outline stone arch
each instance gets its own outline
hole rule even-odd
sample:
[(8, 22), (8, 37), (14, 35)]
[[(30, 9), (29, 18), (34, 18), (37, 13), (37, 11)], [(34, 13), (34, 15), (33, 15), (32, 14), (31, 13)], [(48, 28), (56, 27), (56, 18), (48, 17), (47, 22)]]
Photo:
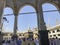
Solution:
[(14, 9), (10, 6), (8, 5), (3, 8), (3, 9), (8, 7), (9, 8), (13, 9), (12, 10)]
[(6, 5), (3, 9), (8, 7), (8, 8), (12, 9), (14, 15), (15, 14), (14, 10), (15, 11), (13, 7), (8, 5)]
[(25, 6), (30, 6), (34, 8), (37, 13), (37, 9), (36, 8), (33, 4), (27, 3), (23, 4), (19, 9), (19, 11)]
[(57, 10), (60, 10), (60, 9), (57, 3), (56, 2), (52, 2), (48, 1), (50, 2), (45, 2), (41, 5), (43, 5), (47, 3), (51, 4), (57, 8)]
[[(7, 6), (3, 8), (3, 13), (4, 11), (4, 9), (8, 8), (8, 9), (12, 10), (13, 13), (13, 8)], [(2, 15), (2, 17), (3, 17), (3, 16)]]

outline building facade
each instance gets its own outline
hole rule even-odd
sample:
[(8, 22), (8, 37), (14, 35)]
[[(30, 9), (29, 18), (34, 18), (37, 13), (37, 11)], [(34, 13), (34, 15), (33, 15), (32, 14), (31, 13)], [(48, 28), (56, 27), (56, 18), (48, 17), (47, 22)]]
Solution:
[(60, 24), (57, 25), (49, 28), (48, 27), (49, 33), (48, 32), (49, 36), (48, 34), (49, 38), (53, 38), (57, 37), (60, 38)]
[[(35, 28), (32, 30), (28, 29), (28, 31), (24, 32), (17, 32), (17, 34), (19, 38), (30, 38), (28, 37), (33, 38), (35, 38), (33, 39), (38, 38), (39, 33), (38, 35), (38, 30), (39, 29)], [(60, 24), (57, 25), (52, 27), (47, 28), (47, 30), (49, 30), (48, 34), (49, 38), (53, 38), (57, 37), (60, 38)], [(8, 39), (6, 40), (10, 40), (12, 35), (13, 35), (13, 32), (3, 32), (3, 40)]]

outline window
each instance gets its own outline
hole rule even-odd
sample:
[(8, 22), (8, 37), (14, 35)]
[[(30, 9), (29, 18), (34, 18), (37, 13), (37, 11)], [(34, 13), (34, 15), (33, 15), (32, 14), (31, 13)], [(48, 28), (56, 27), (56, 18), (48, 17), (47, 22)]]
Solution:
[(4, 36), (8, 36), (8, 34), (4, 34)]
[(13, 34), (10, 34), (11, 37)]
[(48, 32), (51, 33), (51, 31)]
[(55, 36), (57, 35), (52, 35)]
[(28, 32), (29, 34), (33, 34), (33, 32)]
[(60, 36), (60, 34), (57, 35)]
[(57, 31), (58, 32), (60, 32), (59, 28)]
[(21, 36), (21, 34), (18, 35)]
[(24, 34), (23, 35), (24, 37)]
[(55, 31), (52, 32), (55, 33)]
[(8, 40), (7, 36), (6, 38), (3, 39)]
[(52, 37), (52, 35), (49, 36)]

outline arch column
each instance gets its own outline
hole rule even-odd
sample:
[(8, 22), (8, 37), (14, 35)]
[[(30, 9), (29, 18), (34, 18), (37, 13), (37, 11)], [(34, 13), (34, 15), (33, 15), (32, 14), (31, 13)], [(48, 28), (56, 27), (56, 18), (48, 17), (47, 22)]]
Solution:
[(3, 10), (1, 8), (0, 13), (0, 32), (2, 32), (2, 15), (3, 11), (2, 13)]
[(15, 16), (14, 23), (14, 35), (16, 35), (17, 31), (17, 27), (18, 15), (13, 15)]
[(3, 35), (2, 28), (3, 24), (2, 26), (3, 22), (2, 21), (3, 19), (3, 14), (2, 16), (3, 12), (3, 9), (5, 5), (4, 2), (6, 1), (2, 0), (0, 2), (0, 45), (2, 45)]
[(38, 25), (38, 32), (39, 36), (38, 34), (39, 41), (39, 45), (49, 45), (48, 34), (48, 30), (47, 32), (46, 26), (44, 20), (42, 8), (42, 0), (38, 0), (37, 7), (37, 13)]
[(3, 15), (2, 16), (3, 13), (3, 9), (5, 5), (4, 1), (5, 2), (4, 0), (3, 0), (1, 1), (0, 2), (0, 32), (2, 32), (2, 25), (3, 21), (2, 23)]
[(2, 22), (3, 24), (2, 19), (3, 9), (0, 9), (0, 45), (2, 45), (3, 36), (2, 33), (3, 35), (2, 30)]
[(13, 34), (12, 38), (13, 36), (13, 39), (17, 38), (17, 31), (18, 27), (17, 27), (18, 15), (16, 13), (14, 16), (14, 25)]
[(17, 30), (18, 26), (17, 28), (18, 17), (18, 13), (15, 9), (14, 12), (14, 30), (13, 31), (14, 35), (13, 35), (15, 39), (17, 36)]
[(18, 11), (17, 4), (17, 0), (13, 0), (13, 3), (14, 7), (13, 5), (14, 9), (13, 7), (15, 19), (14, 20), (14, 35), (13, 35), (15, 39), (17, 36), (17, 28), (19, 27), (17, 27), (18, 15)]

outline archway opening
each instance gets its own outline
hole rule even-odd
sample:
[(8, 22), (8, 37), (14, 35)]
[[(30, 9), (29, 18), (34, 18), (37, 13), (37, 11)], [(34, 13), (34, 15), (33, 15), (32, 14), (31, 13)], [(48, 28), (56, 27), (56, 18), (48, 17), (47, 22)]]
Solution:
[[(49, 29), (49, 33), (47, 34), (49, 34), (49, 38), (54, 38), (58, 37), (59, 39), (59, 36), (55, 33), (59, 33), (57, 31), (57, 29), (60, 29), (56, 26), (60, 24), (60, 15), (58, 9), (57, 10), (56, 6), (53, 6), (55, 5), (48, 3), (46, 3), (42, 5), (43, 9), (44, 20), (46, 24), (47, 28), (48, 31)], [(53, 34), (54, 33), (56, 34)]]
[(3, 36), (3, 40), (10, 40), (12, 35), (10, 34), (13, 34), (14, 22), (14, 16), (12, 8), (8, 7), (7, 7), (3, 9), (3, 13), (2, 24), (2, 28)]
[(7, 7), (3, 9), (3, 13), (2, 26), (3, 26), (2, 29), (3, 32), (13, 32), (14, 24), (14, 16), (12, 8), (8, 7)]
[[(32, 6), (29, 5), (26, 5), (24, 6), (19, 10), (19, 16), (18, 16), (18, 29), (20, 32), (23, 32), (27, 34), (28, 33), (28, 31), (34, 32), (34, 30), (36, 30), (37, 29), (37, 14), (36, 14), (36, 10)], [(24, 37), (27, 38), (27, 36)], [(37, 32), (39, 32), (37, 31)], [(34, 12), (35, 12), (35, 13)], [(26, 32), (27, 32), (27, 33)], [(32, 37), (33, 37), (33, 36)]]
[[(58, 9), (52, 4), (48, 3), (47, 3), (43, 4), (42, 8), (43, 6), (43, 11), (44, 19), (46, 23), (46, 26), (50, 25), (51, 26), (55, 26), (55, 25), (60, 23), (59, 20), (60, 22), (60, 18), (58, 17), (60, 17)], [(58, 21), (58, 22), (57, 23), (57, 21)]]

